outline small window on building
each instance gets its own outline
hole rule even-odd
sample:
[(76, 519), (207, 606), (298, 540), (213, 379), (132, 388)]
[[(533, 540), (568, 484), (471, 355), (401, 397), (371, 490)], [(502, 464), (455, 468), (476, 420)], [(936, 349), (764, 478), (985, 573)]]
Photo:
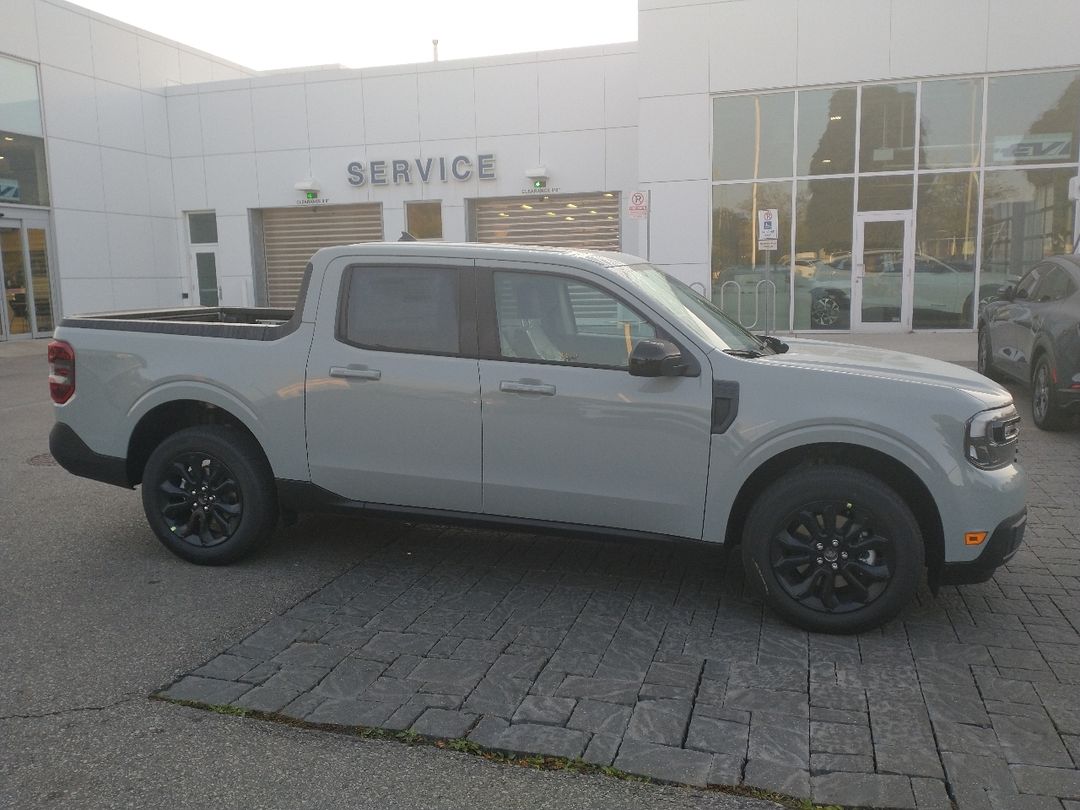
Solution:
[(190, 244), (216, 244), (218, 240), (216, 217), (215, 212), (206, 212), (202, 213), (188, 213)]
[(405, 203), (406, 227), (407, 231), (418, 240), (431, 239), (442, 239), (443, 233), (441, 206), (441, 201), (423, 201)]
[(440, 354), (455, 354), (460, 352), (458, 317), (458, 288), (456, 271), (451, 269), (354, 267), (350, 269), (343, 323), (339, 325), (339, 335), (348, 343), (377, 350)]

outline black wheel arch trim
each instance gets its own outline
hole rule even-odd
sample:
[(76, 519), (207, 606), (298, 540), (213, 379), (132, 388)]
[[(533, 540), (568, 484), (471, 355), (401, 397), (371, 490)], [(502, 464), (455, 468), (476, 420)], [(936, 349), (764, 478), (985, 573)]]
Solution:
[(981, 552), (974, 560), (958, 562), (943, 562), (929, 569), (928, 579), (931, 590), (936, 594), (941, 585), (977, 584), (989, 580), (998, 568), (1010, 560), (1022, 544), (1026, 527), (1027, 512), (1026, 508), (1000, 522), (991, 534)]

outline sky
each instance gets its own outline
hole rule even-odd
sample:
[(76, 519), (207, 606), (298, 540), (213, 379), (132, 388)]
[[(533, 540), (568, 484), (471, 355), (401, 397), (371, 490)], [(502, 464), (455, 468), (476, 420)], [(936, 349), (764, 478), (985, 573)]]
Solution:
[(637, 0), (397, 0), (181, 0), (73, 0), (78, 5), (259, 71), (327, 64), (361, 67), (431, 61), (433, 54), (432, 39), (438, 38), (440, 60), (633, 41), (637, 40)]

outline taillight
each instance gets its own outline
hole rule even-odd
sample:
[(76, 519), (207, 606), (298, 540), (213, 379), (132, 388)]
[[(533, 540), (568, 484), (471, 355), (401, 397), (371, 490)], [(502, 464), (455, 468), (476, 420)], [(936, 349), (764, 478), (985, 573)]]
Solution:
[(51, 341), (48, 346), (48, 360), (50, 365), (49, 386), (52, 400), (57, 404), (64, 404), (72, 397), (75, 391), (75, 352), (71, 345), (63, 341)]

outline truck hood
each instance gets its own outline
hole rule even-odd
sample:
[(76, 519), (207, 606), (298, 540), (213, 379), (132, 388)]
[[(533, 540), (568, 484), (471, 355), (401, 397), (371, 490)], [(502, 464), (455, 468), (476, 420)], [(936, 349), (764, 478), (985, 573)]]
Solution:
[(789, 352), (758, 358), (755, 362), (829, 372), (861, 375), (900, 382), (909, 382), (964, 390), (985, 403), (988, 408), (1006, 404), (1013, 399), (1006, 389), (975, 371), (956, 364), (911, 354), (852, 344), (793, 338), (784, 340), (789, 346)]

